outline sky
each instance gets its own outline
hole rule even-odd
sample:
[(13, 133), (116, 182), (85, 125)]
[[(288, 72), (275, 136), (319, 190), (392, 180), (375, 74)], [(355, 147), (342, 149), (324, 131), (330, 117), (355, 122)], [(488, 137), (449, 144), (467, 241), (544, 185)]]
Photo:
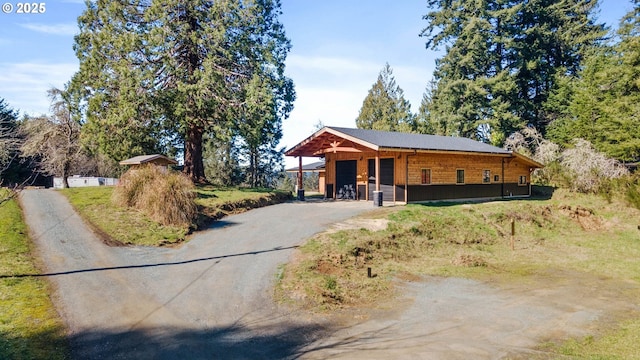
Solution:
[[(283, 137), (279, 145), (288, 149), (312, 134), (318, 121), (328, 126), (355, 127), (355, 121), (364, 99), (386, 62), (390, 64), (397, 84), (401, 87), (414, 112), (418, 110), (423, 94), (435, 68), (435, 60), (444, 54), (425, 49), (425, 39), (418, 36), (427, 23), (421, 17), (429, 11), (426, 0), (281, 0), (283, 14), (279, 17), (292, 44), (286, 63), (286, 73), (294, 82), (297, 95), (293, 110), (288, 119), (283, 120)], [(4, 0), (0, 15), (0, 96), (8, 105), (22, 114), (37, 115), (48, 113), (50, 103), (46, 93), (52, 87), (63, 88), (78, 69), (78, 61), (73, 50), (74, 36), (78, 30), (76, 18), (85, 10), (84, 0), (41, 1), (37, 13), (18, 13), (19, 1)], [(632, 8), (631, 0), (602, 0), (598, 20), (614, 28), (621, 17)], [(288, 168), (297, 164), (297, 159), (285, 158), (285, 164)], [(318, 160), (310, 157), (302, 162), (307, 163)]]

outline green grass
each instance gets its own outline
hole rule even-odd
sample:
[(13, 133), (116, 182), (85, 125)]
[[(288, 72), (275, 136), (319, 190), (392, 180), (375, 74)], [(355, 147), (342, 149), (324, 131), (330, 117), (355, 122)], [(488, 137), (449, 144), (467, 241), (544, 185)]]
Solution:
[[(0, 281), (0, 359), (64, 359), (68, 357), (68, 350), (65, 338), (65, 329), (49, 297), (50, 288), (45, 280), (31, 277), (18, 278), (6, 277), (12, 275), (37, 273), (30, 250), (26, 226), (23, 221), (20, 209), (15, 200), (0, 205), (0, 273), (3, 277)], [(5, 192), (0, 188), (0, 196)]]
[(254, 208), (282, 202), (288, 200), (291, 196), (289, 192), (263, 188), (235, 188), (231, 187), (221, 188), (207, 185), (197, 187), (197, 197), (196, 202), (201, 208), (202, 213), (214, 219), (230, 214), (242, 212)]
[(66, 195), (72, 205), (105, 240), (112, 240), (123, 244), (149, 246), (166, 245), (177, 243), (185, 240), (189, 231), (188, 227), (165, 226), (151, 220), (141, 212), (135, 210), (114, 205), (110, 200), (114, 187), (87, 187), (64, 189), (60, 191)]
[(580, 339), (572, 339), (560, 345), (550, 345), (548, 349), (560, 354), (577, 359), (607, 360), (640, 359), (640, 327), (640, 319), (626, 321), (619, 325), (617, 329), (607, 332), (602, 336), (598, 338), (590, 336)]
[[(114, 205), (110, 200), (114, 187), (87, 187), (65, 189), (61, 190), (73, 206), (104, 239), (131, 245), (154, 246), (170, 245), (180, 243), (186, 240), (193, 229), (187, 227), (165, 226), (153, 221), (141, 212), (129, 208), (125, 208)], [(197, 188), (197, 203), (201, 214), (200, 219), (200, 226), (205, 227), (210, 221), (232, 213), (237, 213), (253, 208), (287, 200), (289, 193), (260, 189), (215, 188), (211, 186), (202, 186)]]
[[(371, 215), (375, 217), (385, 214), (389, 221), (386, 231), (371, 231), (364, 228), (319, 234), (301, 247), (299, 256), (294, 263), (288, 265), (279, 283), (278, 296), (311, 309), (318, 310), (368, 306), (392, 296), (395, 279), (414, 279), (424, 275), (473, 278), (507, 285), (526, 283), (543, 287), (546, 281), (566, 281), (563, 274), (579, 274), (589, 284), (596, 286), (605, 278), (612, 288), (619, 284), (640, 284), (640, 212), (621, 201), (608, 202), (601, 197), (575, 194), (558, 189), (550, 200), (529, 199), (468, 204), (450, 203), (411, 204), (393, 209), (385, 209)], [(635, 314), (622, 314), (632, 319), (625, 325), (593, 340), (593, 345), (585, 340), (574, 340), (551, 349), (558, 354), (570, 354), (578, 358), (638, 358), (637, 341), (640, 337), (640, 321)], [(638, 295), (622, 289), (617, 291), (621, 297), (634, 302)], [(510, 249), (511, 219), (515, 222), (515, 252)], [(368, 266), (378, 276), (374, 279), (367, 278)], [(601, 357), (597, 354), (610, 354), (610, 357)]]

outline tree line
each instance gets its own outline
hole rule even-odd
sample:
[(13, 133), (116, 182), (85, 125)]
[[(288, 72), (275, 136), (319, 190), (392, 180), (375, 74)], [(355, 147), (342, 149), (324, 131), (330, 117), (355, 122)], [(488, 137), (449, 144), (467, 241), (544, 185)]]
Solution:
[(425, 38), (427, 49), (434, 50), (444, 47), (447, 52), (437, 60), (433, 79), (427, 86), (417, 114), (413, 114), (401, 88), (396, 84), (389, 63), (384, 66), (376, 82), (368, 92), (356, 121), (357, 127), (383, 130), (402, 131), (466, 137), (504, 147), (508, 139), (524, 129), (533, 129), (542, 136), (564, 147), (571, 148), (578, 137), (593, 144), (597, 150), (621, 161), (639, 161), (640, 154), (640, 84), (638, 75), (640, 71), (640, 0), (633, 0), (633, 9), (622, 18), (616, 33), (596, 21), (598, 0), (538, 0), (534, 1), (500, 0), (429, 0), (430, 11), (424, 16), (427, 25), (419, 35)]
[[(79, 31), (73, 45), (81, 67), (63, 89), (50, 89), (51, 114), (18, 119), (18, 113), (0, 98), (0, 180), (5, 183), (21, 183), (38, 172), (64, 177), (71, 174), (111, 176), (120, 174), (119, 161), (136, 155), (160, 153), (184, 158), (184, 171), (194, 183), (209, 181), (219, 185), (247, 184), (253, 186), (273, 186), (282, 169), (283, 149), (277, 146), (282, 136), (282, 122), (292, 110), (295, 94), (293, 81), (284, 74), (285, 61), (291, 45), (278, 18), (281, 13), (280, 0), (159, 1), (155, 0), (91, 1), (78, 19)], [(503, 147), (521, 131), (532, 128), (541, 136), (567, 149), (575, 145), (574, 139), (582, 138), (607, 155), (626, 162), (640, 159), (640, 60), (640, 0), (633, 0), (633, 10), (624, 16), (615, 34), (596, 20), (598, 0), (429, 0), (422, 36), (427, 49), (445, 48), (445, 54), (437, 60), (433, 80), (428, 84), (418, 111), (415, 115), (394, 77), (390, 64), (386, 64), (365, 99), (356, 121), (357, 127), (467, 137)]]
[[(74, 168), (78, 155), (100, 160), (107, 172), (119, 174), (118, 161), (138, 155), (159, 153), (183, 157), (185, 174), (195, 183), (204, 183), (210, 179), (223, 185), (244, 183), (253, 186), (271, 186), (282, 167), (283, 149), (277, 147), (282, 134), (281, 125), (292, 109), (295, 93), (293, 81), (284, 75), (285, 60), (291, 45), (278, 18), (281, 13), (280, 0), (159, 1), (153, 0), (86, 1), (87, 9), (78, 17), (79, 32), (74, 41), (74, 49), (79, 60), (79, 70), (62, 89), (52, 89), (52, 115), (20, 120), (23, 135), (40, 141), (25, 142), (19, 148), (24, 157), (36, 154), (41, 171), (61, 176), (79, 172)], [(57, 143), (44, 141), (52, 138), (47, 132), (54, 128), (62, 131)], [(61, 160), (53, 166), (48, 160), (51, 156)], [(65, 150), (58, 150), (62, 140)]]

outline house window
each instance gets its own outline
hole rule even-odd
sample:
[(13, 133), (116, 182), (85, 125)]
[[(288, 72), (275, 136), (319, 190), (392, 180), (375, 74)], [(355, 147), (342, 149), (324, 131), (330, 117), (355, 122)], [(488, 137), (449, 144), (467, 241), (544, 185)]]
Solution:
[(458, 168), (456, 178), (456, 183), (459, 184), (464, 184), (464, 170)]
[(494, 182), (499, 182), (500, 180), (500, 176), (498, 175), (494, 175)]
[(491, 177), (490, 170), (483, 170), (483, 183), (490, 183), (491, 181)]
[(519, 179), (519, 185), (526, 185), (527, 183), (527, 176), (520, 176)]
[(431, 184), (431, 169), (421, 169), (421, 184)]

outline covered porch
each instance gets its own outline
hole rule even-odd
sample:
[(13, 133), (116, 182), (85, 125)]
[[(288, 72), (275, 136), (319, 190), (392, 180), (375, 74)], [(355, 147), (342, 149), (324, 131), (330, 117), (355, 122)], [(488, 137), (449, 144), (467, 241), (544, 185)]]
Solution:
[(379, 146), (330, 128), (324, 128), (314, 134), (286, 152), (284, 155), (298, 157), (298, 199), (304, 199), (304, 192), (301, 173), (306, 169), (303, 165), (303, 157), (325, 158), (325, 182), (323, 191), (325, 198), (333, 199), (374, 201), (375, 205), (382, 205), (383, 201), (390, 202), (406, 202), (406, 181), (401, 180), (407, 172), (403, 162), (406, 158), (401, 152), (381, 150)]

